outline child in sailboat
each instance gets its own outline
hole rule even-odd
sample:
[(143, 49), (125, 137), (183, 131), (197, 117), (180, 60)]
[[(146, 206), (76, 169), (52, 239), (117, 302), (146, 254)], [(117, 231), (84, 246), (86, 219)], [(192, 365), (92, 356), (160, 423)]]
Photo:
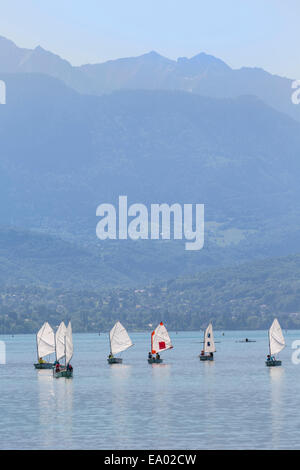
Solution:
[(267, 361), (275, 361), (275, 356), (271, 356), (269, 353), (267, 356)]
[(148, 354), (148, 359), (152, 360), (150, 359), (154, 358), (152, 357), (152, 353), (150, 351)]

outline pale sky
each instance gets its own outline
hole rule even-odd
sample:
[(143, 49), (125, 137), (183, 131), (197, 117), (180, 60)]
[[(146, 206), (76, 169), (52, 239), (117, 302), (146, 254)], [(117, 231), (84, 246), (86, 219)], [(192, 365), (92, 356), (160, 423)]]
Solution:
[(154, 50), (167, 57), (174, 59), (181, 56), (190, 57), (200, 52), (206, 52), (222, 59), (235, 69), (244, 66), (261, 67), (270, 72), (300, 80), (300, 0), (96, 0), (0, 0), (0, 34), (12, 40), (20, 47), (35, 48), (38, 44), (70, 61), (73, 65), (100, 62), (121, 57), (135, 56)]

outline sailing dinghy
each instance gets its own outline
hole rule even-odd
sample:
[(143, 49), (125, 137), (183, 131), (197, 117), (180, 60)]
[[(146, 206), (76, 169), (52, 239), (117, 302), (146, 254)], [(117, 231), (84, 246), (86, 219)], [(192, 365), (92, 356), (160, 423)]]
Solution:
[(281, 366), (282, 362), (281, 360), (276, 360), (275, 355), (279, 353), (280, 351), (284, 349), (285, 345), (285, 340), (279, 323), (277, 319), (275, 318), (269, 330), (269, 354), (266, 361), (266, 366)]
[(109, 335), (110, 345), (110, 353), (107, 360), (109, 364), (122, 364), (122, 357), (115, 357), (115, 355), (120, 353), (126, 350), (133, 345), (133, 344), (126, 330), (122, 324), (118, 321), (111, 330)]
[(48, 322), (45, 322), (39, 331), (36, 336), (37, 348), (37, 356), (38, 362), (33, 365), (37, 369), (52, 369), (54, 365), (53, 362), (45, 361), (44, 358), (51, 355), (55, 353), (55, 341), (54, 332)]
[[(59, 327), (57, 331), (55, 336), (56, 352), (56, 365), (53, 371), (54, 378), (66, 377), (67, 378), (73, 377), (73, 369), (70, 364), (73, 354), (73, 350), (72, 329), (70, 321), (67, 328), (63, 321)], [(64, 359), (64, 364), (62, 367), (59, 362), (62, 359)]]
[(216, 351), (215, 347), (213, 331), (212, 324), (210, 323), (206, 329), (204, 335), (204, 347), (199, 356), (201, 362), (202, 361), (213, 361), (214, 357), (213, 353)]
[[(160, 357), (160, 352), (173, 348), (169, 335), (166, 328), (162, 321), (157, 327), (151, 334), (151, 352), (148, 356), (148, 364), (158, 363), (162, 363), (164, 361)], [(156, 353), (156, 357), (152, 356)]]

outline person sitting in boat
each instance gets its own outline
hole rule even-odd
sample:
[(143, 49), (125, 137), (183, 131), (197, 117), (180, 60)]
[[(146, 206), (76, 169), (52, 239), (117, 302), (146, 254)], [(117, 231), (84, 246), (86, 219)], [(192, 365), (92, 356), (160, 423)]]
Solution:
[(271, 359), (271, 357), (268, 353), (267, 357), (267, 361), (270, 361)]
[(46, 362), (41, 358), (39, 358), (38, 361), (39, 364), (43, 364)]
[(159, 353), (156, 353), (156, 360), (159, 360), (160, 358), (160, 357)]
[(152, 360), (150, 359), (154, 358), (152, 357), (152, 353), (150, 351), (148, 354), (148, 359)]
[(210, 352), (210, 357), (213, 357), (213, 352)]
[(69, 363), (67, 366), (67, 370), (71, 372), (73, 371), (73, 368), (71, 364)]
[(108, 357), (108, 359), (112, 359), (114, 357), (112, 353), (110, 353)]
[(204, 350), (201, 350), (201, 351), (200, 355), (203, 356), (204, 356)]
[(55, 371), (58, 372), (60, 371), (60, 364), (57, 360), (55, 366)]

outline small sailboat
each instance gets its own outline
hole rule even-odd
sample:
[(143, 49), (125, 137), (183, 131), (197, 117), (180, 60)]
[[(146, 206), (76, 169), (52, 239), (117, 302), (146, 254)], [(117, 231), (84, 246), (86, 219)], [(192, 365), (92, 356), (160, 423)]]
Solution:
[(269, 330), (269, 353), (265, 362), (267, 366), (281, 366), (282, 361), (276, 360), (275, 355), (279, 353), (280, 351), (284, 349), (285, 345), (285, 340), (279, 323), (276, 317)]
[[(73, 369), (70, 364), (73, 354), (73, 348), (72, 329), (70, 321), (67, 328), (63, 321), (59, 327), (57, 331), (55, 336), (56, 352), (56, 364), (54, 369), (53, 374), (55, 378), (65, 377), (68, 378), (73, 377)], [(64, 358), (65, 363), (62, 367), (59, 362), (59, 361)]]
[(55, 334), (55, 345), (56, 363), (63, 359), (65, 355), (65, 339), (66, 327), (64, 323), (65, 322), (61, 322)]
[(200, 361), (213, 361), (214, 357), (213, 353), (216, 351), (215, 346), (213, 331), (212, 324), (210, 323), (206, 329), (204, 335), (204, 344), (203, 351), (202, 349), (200, 356), (199, 354)]
[[(151, 334), (151, 351), (148, 355), (148, 364), (158, 363), (162, 363), (164, 361), (160, 357), (160, 352), (173, 348), (169, 335), (166, 328), (162, 321), (157, 327)], [(156, 357), (152, 356), (156, 353)]]
[(51, 355), (55, 353), (55, 341), (54, 332), (48, 322), (45, 322), (41, 328), (38, 332), (36, 336), (37, 348), (37, 356), (38, 362), (33, 365), (37, 369), (52, 369), (54, 365), (53, 362), (45, 361), (44, 358)]
[(109, 335), (110, 345), (110, 353), (107, 360), (109, 364), (118, 364), (122, 363), (122, 357), (115, 357), (115, 355), (120, 353), (124, 351), (133, 345), (133, 344), (124, 326), (118, 321), (111, 330)]

